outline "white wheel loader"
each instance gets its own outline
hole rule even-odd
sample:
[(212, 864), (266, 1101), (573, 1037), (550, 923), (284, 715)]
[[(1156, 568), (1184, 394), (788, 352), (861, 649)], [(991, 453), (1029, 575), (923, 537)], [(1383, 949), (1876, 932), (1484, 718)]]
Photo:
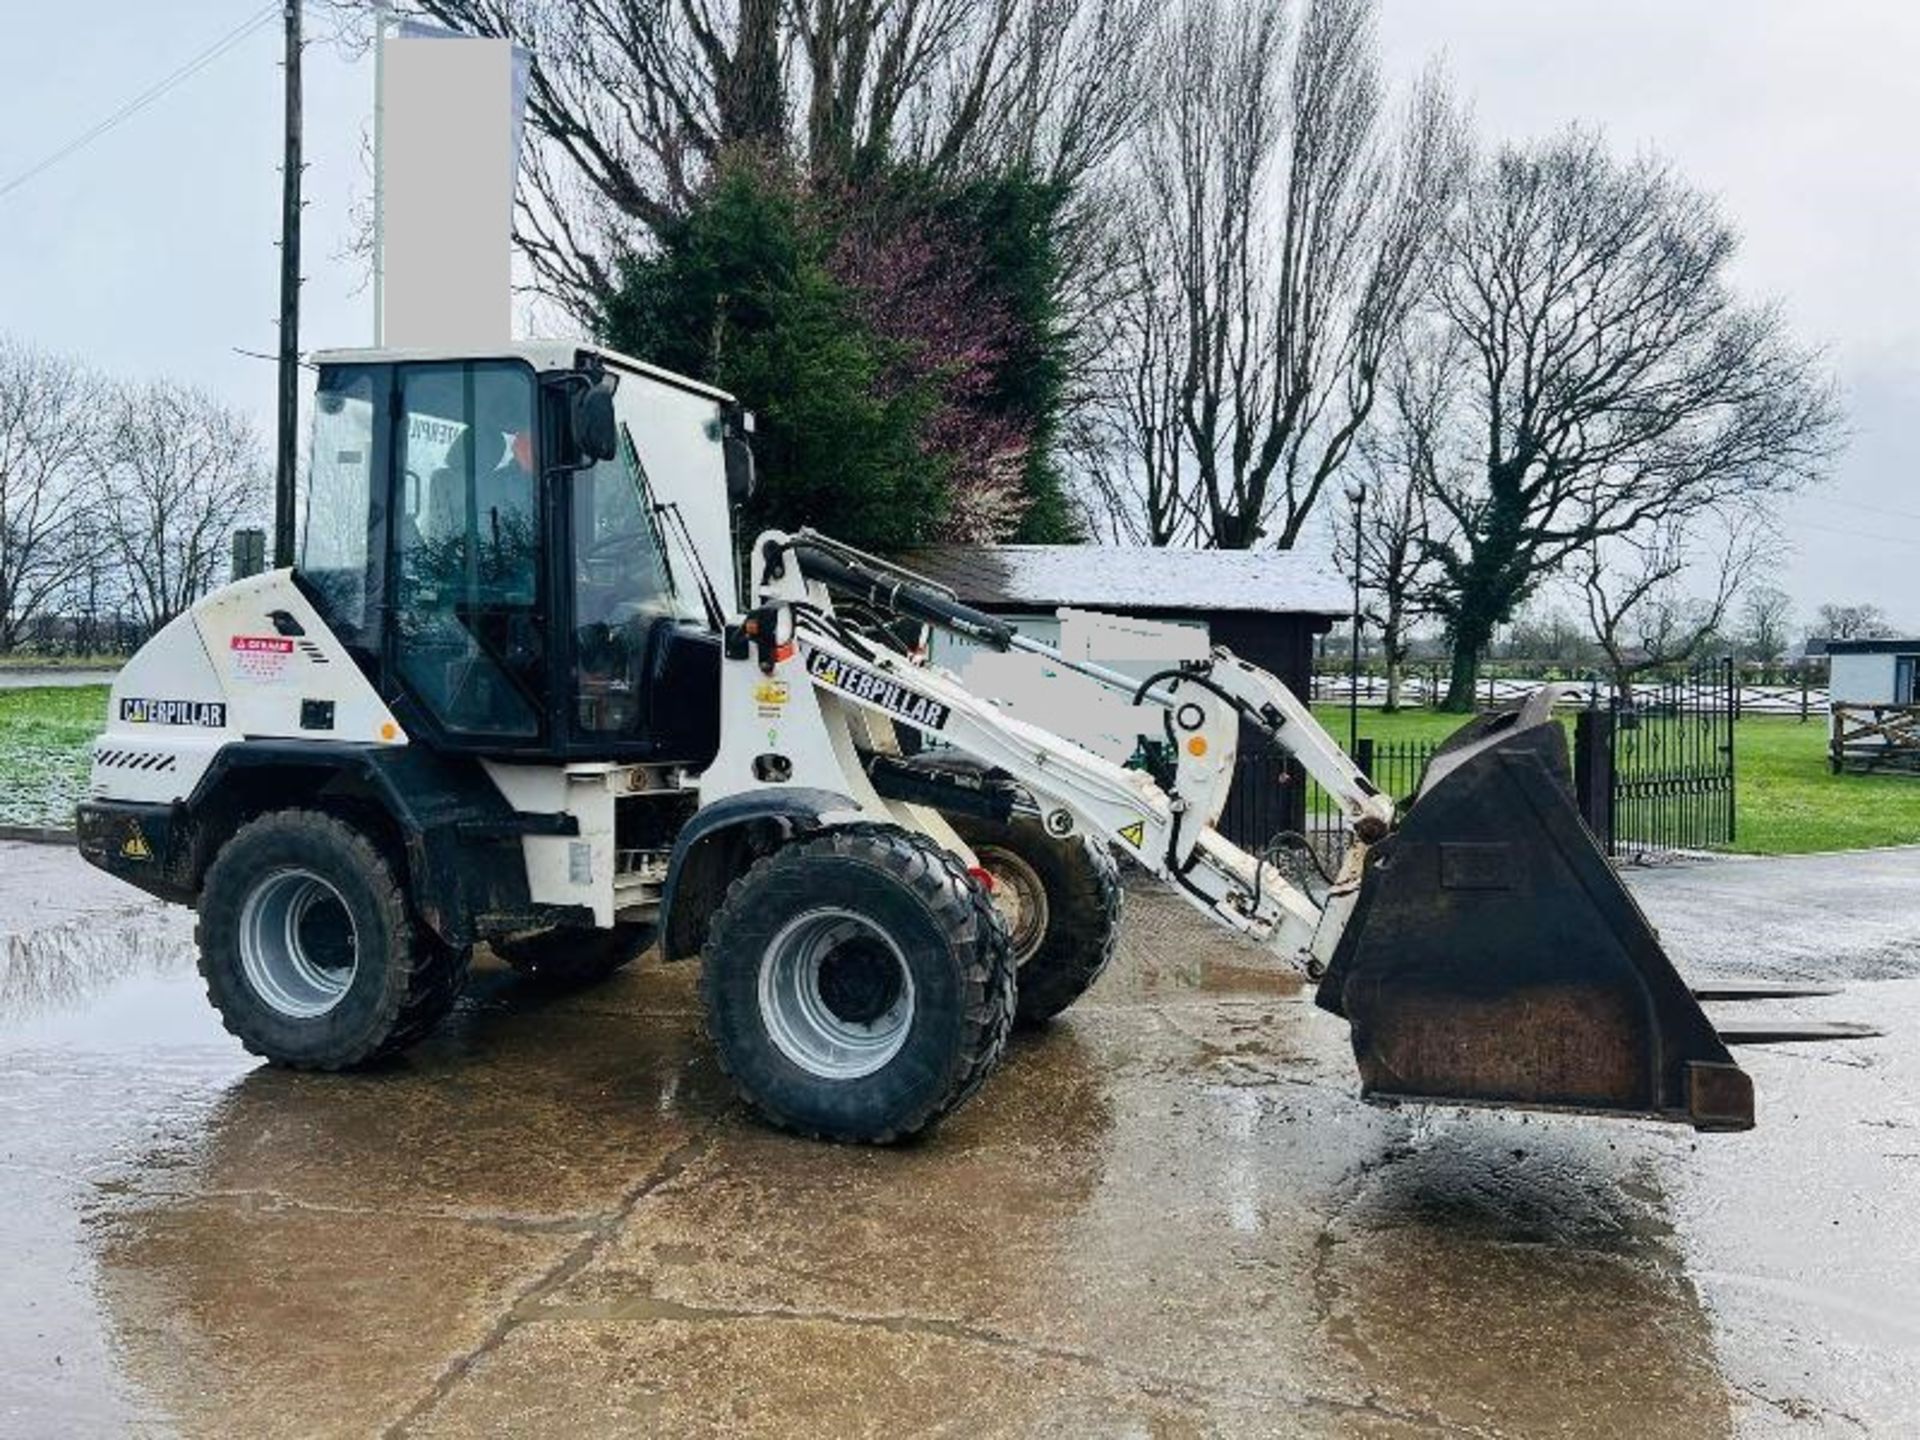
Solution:
[[(1752, 1088), (1571, 809), (1565, 740), (1542, 700), (1468, 726), (1434, 762), (1403, 819), (1278, 680), (1224, 652), (1139, 681), (1050, 652), (928, 582), (816, 533), (765, 533), (738, 556), (728, 516), (752, 489), (748, 420), (729, 395), (599, 348), (531, 342), (486, 355), (356, 350), (322, 355), (298, 565), (224, 587), (160, 632), (118, 675), (77, 828), (91, 862), (197, 912), (201, 966), (213, 1005), (248, 1048), (280, 1065), (345, 1070), (417, 1042), (452, 1006), (477, 943), (549, 984), (604, 976), (655, 942), (668, 962), (696, 957), (717, 1054), (747, 1100), (776, 1124), (830, 1139), (884, 1142), (922, 1130), (983, 1084), (1016, 1020), (1047, 1020), (1091, 985), (1112, 951), (1120, 901), (1115, 851), (1177, 888), (1195, 909), (1317, 976), (1319, 1003), (1349, 1021), (1364, 1094), (1377, 1099), (1563, 1108), (1738, 1129), (1752, 1124)], [(1131, 699), (1142, 731), (1174, 756), (1155, 776), (1007, 713), (927, 662), (913, 640), (928, 625), (997, 649), (1027, 649)], [(1217, 831), (1244, 726), (1272, 737), (1338, 800), (1354, 837), (1341, 872), (1317, 900)]]

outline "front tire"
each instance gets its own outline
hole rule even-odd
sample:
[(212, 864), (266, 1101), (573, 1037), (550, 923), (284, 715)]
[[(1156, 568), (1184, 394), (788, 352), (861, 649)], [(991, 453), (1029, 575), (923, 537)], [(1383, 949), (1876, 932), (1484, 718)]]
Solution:
[(996, 1065), (1010, 1029), (1014, 1002), (1014, 967), (1004, 924), (983, 890), (954, 856), (926, 837), (886, 826), (857, 824), (791, 844), (755, 864), (732, 886), (711, 924), (700, 978), (707, 1019), (721, 1061), (745, 1099), (777, 1126), (819, 1138), (884, 1144), (920, 1132), (970, 1097)]
[(946, 817), (994, 880), (994, 899), (1008, 920), (1018, 972), (1017, 1023), (1027, 1027), (1046, 1023), (1077, 1001), (1107, 967), (1116, 947), (1124, 894), (1118, 869), (1107, 847), (1084, 833), (1057, 839), (1038, 820), (1023, 818), (999, 821), (949, 813)]
[(196, 931), (200, 968), (210, 999), (226, 1027), (249, 1051), (281, 1066), (337, 1071), (376, 1060), (418, 1042), (448, 1012), (463, 986), (467, 958), (415, 924), (393, 866), (364, 834), (337, 817), (314, 811), (292, 810), (264, 814), (240, 828), (216, 856), (202, 887)]

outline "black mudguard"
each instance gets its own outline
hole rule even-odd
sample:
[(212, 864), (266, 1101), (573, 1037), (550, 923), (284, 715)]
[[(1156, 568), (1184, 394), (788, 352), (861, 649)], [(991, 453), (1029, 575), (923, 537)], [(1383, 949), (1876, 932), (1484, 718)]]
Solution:
[(754, 831), (767, 827), (782, 840), (819, 828), (824, 814), (858, 811), (858, 802), (839, 792), (803, 786), (783, 786), (725, 797), (701, 808), (677, 836), (663, 889), (659, 919), (662, 957), (669, 961), (689, 958), (702, 950), (708, 922), (731, 884), (757, 857), (761, 847)]
[(1349, 1020), (1364, 1093), (1368, 1098), (1570, 1110), (1682, 1121), (1704, 1130), (1741, 1130), (1753, 1125), (1753, 1087), (1667, 957), (1655, 932), (1579, 818), (1573, 799), (1567, 740), (1542, 690), (1521, 708), (1471, 722), (1435, 754), (1403, 823), (1367, 852), (1357, 903), (1318, 990), (1317, 1003)]

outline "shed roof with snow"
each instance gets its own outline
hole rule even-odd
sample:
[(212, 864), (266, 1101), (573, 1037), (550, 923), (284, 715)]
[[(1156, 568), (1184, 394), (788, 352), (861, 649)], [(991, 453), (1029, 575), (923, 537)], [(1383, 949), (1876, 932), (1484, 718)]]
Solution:
[(1063, 606), (1122, 611), (1242, 612), (1342, 616), (1352, 607), (1346, 586), (1335, 570), (1323, 559), (1293, 551), (1233, 551), (1097, 545), (936, 545), (900, 552), (893, 557), (899, 564), (951, 589), (961, 601), (991, 609), (1052, 609)]

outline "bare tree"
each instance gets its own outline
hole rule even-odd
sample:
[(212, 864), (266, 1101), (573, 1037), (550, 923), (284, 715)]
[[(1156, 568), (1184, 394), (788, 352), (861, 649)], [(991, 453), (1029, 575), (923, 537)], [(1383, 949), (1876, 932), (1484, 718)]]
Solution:
[(1335, 560), (1348, 575), (1358, 566), (1363, 594), (1370, 598), (1363, 617), (1379, 631), (1386, 674), (1385, 709), (1398, 710), (1413, 628), (1431, 612), (1430, 593), (1436, 577), (1432, 551), (1431, 495), (1442, 482), (1441, 470), (1448, 462), (1442, 447), (1458, 356), (1443, 335), (1421, 337), (1397, 347), (1386, 370), (1387, 411), (1375, 431), (1361, 439), (1357, 452), (1366, 480), (1357, 524), (1352, 509), (1337, 511), (1334, 533)]
[(1565, 676), (1591, 667), (1597, 655), (1584, 614), (1577, 616), (1558, 604), (1529, 602), (1501, 631), (1489, 649), (1489, 655), (1535, 668), (1544, 666)]
[[(1374, 403), (1380, 365), (1423, 278), (1465, 154), (1461, 126), (1437, 73), (1418, 85), (1399, 123), (1390, 116), (1375, 64), (1374, 0), (1307, 0), (1290, 35), (1286, 0), (1187, 0), (1169, 9), (1156, 35), (1153, 69), (1164, 81), (1136, 148), (1144, 233), (1121, 304), (1132, 304), (1136, 363), (1119, 371), (1129, 383), (1172, 362), (1182, 446), (1178, 479), (1187, 498), (1164, 512), (1192, 511), (1201, 542), (1227, 548), (1296, 544), (1329, 478), (1348, 456)], [(1171, 475), (1146, 470), (1141, 492), (1165, 487)], [(1165, 452), (1155, 424), (1140, 447)]]
[[(1580, 557), (1580, 575), (1591, 632), (1604, 657), (1615, 694), (1624, 702), (1630, 700), (1635, 677), (1682, 664), (1694, 658), (1721, 630), (1729, 609), (1758, 564), (1777, 549), (1777, 538), (1756, 512), (1726, 516), (1712, 540), (1703, 541), (1688, 522), (1673, 520), (1648, 533), (1597, 543)], [(1688, 590), (1684, 582), (1706, 580), (1705, 590)]]
[(1153, 254), (1153, 228), (1138, 209), (1117, 230), (1122, 257), (1111, 277), (1126, 292), (1090, 318), (1100, 337), (1087, 350), (1085, 369), (1092, 372), (1080, 404), (1069, 408), (1071, 428), (1063, 448), (1073, 455), (1082, 485), (1087, 532), (1130, 543), (1160, 546), (1191, 542), (1199, 537), (1181, 403), (1181, 376), (1187, 350), (1181, 328), (1179, 295)]
[(1754, 584), (1747, 587), (1740, 606), (1740, 642), (1747, 658), (1760, 666), (1763, 679), (1771, 679), (1775, 668), (1782, 662), (1791, 640), (1794, 606), (1791, 596), (1777, 586), (1766, 584)]
[(1889, 637), (1895, 633), (1880, 607), (1872, 604), (1839, 604), (1830, 603), (1819, 606), (1816, 617), (1816, 632), (1827, 639), (1864, 639)]
[(1837, 442), (1837, 406), (1815, 356), (1792, 345), (1775, 310), (1739, 304), (1726, 281), (1737, 238), (1707, 197), (1686, 187), (1656, 159), (1616, 162), (1594, 136), (1571, 132), (1541, 145), (1503, 150), (1482, 166), (1450, 229), (1438, 303), (1470, 356), (1474, 393), (1457, 418), (1459, 443), (1478, 454), (1469, 484), (1441, 486), (1434, 496), (1449, 525), (1437, 548), (1445, 579), (1437, 597), (1454, 649), (1448, 707), (1469, 709), (1480, 657), (1495, 629), (1561, 564), (1611, 540), (1649, 541), (1704, 512), (1789, 491), (1818, 475)]
[(61, 593), (85, 561), (84, 494), (100, 389), (98, 379), (72, 360), (43, 353), (0, 336), (0, 652), (12, 649)]
[(228, 554), (231, 530), (259, 519), (269, 493), (269, 470), (260, 439), (247, 417), (203, 392), (168, 382), (119, 385), (107, 402), (100, 444), (99, 522), (112, 554), (123, 569), (131, 613), (147, 631), (157, 630), (212, 587)]
[[(72, 653), (83, 655), (122, 654), (137, 644), (136, 626), (131, 622), (128, 576), (115, 554), (99, 503), (89, 504), (77, 519), (75, 547), (77, 563), (55, 604), (68, 622)], [(97, 502), (101, 487), (97, 477), (90, 483), (88, 494)]]
[[(1130, 131), (1139, 100), (1133, 69), (1150, 24), (1151, 0), (410, 0), (417, 13), (470, 33), (514, 38), (535, 53), (526, 106), (532, 146), (516, 216), (516, 236), (543, 290), (576, 315), (591, 320), (614, 281), (613, 261), (622, 253), (645, 249), (684, 216), (719, 157), (738, 146), (783, 158), (822, 180), (857, 176), (884, 160), (902, 162), (934, 175), (965, 175), (985, 166), (1020, 168), (1045, 182), (1073, 185), (1102, 164)], [(371, 0), (335, 0), (345, 8), (367, 12)]]

